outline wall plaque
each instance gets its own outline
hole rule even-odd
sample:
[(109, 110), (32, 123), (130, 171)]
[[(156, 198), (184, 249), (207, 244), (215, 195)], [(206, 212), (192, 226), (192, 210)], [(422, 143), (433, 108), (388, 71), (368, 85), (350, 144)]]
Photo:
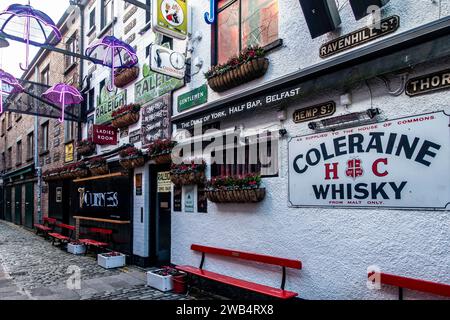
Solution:
[(406, 85), (406, 94), (409, 96), (415, 96), (439, 90), (446, 89), (450, 88), (450, 69), (440, 71), (430, 74), (429, 74), (409, 80)]
[(301, 109), (295, 111), (293, 115), (293, 119), (294, 123), (300, 123), (318, 119), (326, 117), (331, 116), (336, 112), (336, 104), (334, 101), (331, 101), (309, 107)]
[(366, 27), (353, 32), (349, 34), (345, 35), (326, 43), (320, 47), (320, 57), (325, 58), (329, 57), (338, 53), (358, 46), (368, 42), (384, 36), (394, 32), (399, 29), (400, 23), (400, 16), (393, 16), (388, 18), (381, 20), (380, 24), (380, 28), (374, 28)]

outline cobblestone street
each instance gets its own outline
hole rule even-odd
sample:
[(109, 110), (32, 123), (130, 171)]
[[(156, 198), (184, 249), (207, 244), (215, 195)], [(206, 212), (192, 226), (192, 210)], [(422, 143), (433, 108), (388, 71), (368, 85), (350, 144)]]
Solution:
[[(188, 297), (169, 293), (164, 293), (146, 286), (146, 275), (144, 271), (134, 267), (129, 267), (113, 270), (107, 270), (97, 265), (96, 259), (92, 256), (76, 256), (68, 253), (56, 246), (52, 246), (51, 242), (15, 225), (1, 221), (0, 226), (0, 300), (87, 300), (91, 299), (100, 300), (175, 300), (192, 299)], [(67, 285), (75, 267), (81, 271), (81, 289), (69, 289)]]

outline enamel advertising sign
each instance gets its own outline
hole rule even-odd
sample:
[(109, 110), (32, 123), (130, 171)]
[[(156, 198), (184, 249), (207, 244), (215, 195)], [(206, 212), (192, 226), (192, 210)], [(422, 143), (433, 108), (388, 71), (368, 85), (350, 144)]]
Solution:
[(450, 210), (450, 140), (449, 117), (443, 111), (347, 129), (292, 138), (289, 143), (289, 200), (292, 207), (342, 207), (359, 208), (382, 207), (396, 209), (409, 208), (440, 210)]
[(152, 23), (154, 31), (164, 34), (168, 36), (183, 40), (187, 39), (188, 29), (188, 7), (187, 0), (155, 0), (153, 3), (153, 23)]

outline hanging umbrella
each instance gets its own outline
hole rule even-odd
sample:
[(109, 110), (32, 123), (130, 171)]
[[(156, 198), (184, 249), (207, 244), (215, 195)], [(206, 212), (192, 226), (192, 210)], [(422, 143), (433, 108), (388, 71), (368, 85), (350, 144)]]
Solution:
[(111, 82), (107, 87), (109, 91), (113, 91), (114, 87), (115, 69), (128, 68), (135, 66), (138, 62), (136, 51), (129, 45), (113, 36), (105, 36), (104, 38), (88, 47), (86, 50), (86, 56), (95, 59), (101, 59), (99, 64), (111, 68)]
[(0, 70), (0, 114), (4, 113), (3, 112), (3, 99), (4, 95), (8, 95), (22, 92), (25, 90), (24, 89), (19, 83), (15, 77), (1, 69)]
[[(14, 4), (9, 6), (6, 10), (0, 13), (0, 19), (5, 19), (0, 25), (0, 34), (4, 34), (11, 37), (15, 40), (22, 42), (26, 44), (26, 60), (24, 68), (21, 63), (21, 69), (25, 71), (28, 69), (29, 59), (29, 47), (31, 43), (34, 46), (49, 45), (55, 46), (61, 41), (62, 37), (58, 28), (52, 19), (46, 14), (41, 11), (35, 9), (29, 5)], [(18, 30), (14, 25), (22, 25), (24, 22), (24, 31), (14, 35), (14, 30)]]
[(48, 101), (62, 107), (62, 114), (59, 120), (62, 124), (64, 122), (65, 112), (65, 107), (69, 105), (75, 105), (80, 103), (84, 100), (79, 91), (75, 87), (62, 83), (60, 83), (53, 86), (45, 92), (42, 96), (44, 98)]

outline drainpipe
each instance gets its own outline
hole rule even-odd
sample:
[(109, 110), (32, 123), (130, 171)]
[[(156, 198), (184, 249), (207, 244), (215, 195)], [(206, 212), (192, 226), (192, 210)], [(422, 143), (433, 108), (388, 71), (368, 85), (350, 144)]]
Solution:
[[(84, 16), (85, 10), (85, 6), (80, 3), (79, 2), (78, 6), (80, 10), (80, 33), (79, 31), (80, 37), (79, 46), (81, 55), (84, 54), (84, 39), (85, 35), (84, 30), (85, 17)], [(79, 76), (79, 86), (81, 90), (83, 86), (84, 72), (84, 61), (80, 59)], [(78, 140), (79, 142), (82, 138), (82, 119), (85, 115), (83, 111), (82, 113), (80, 109), (80, 112), (78, 124), (78, 132), (77, 137), (78, 135)]]
[[(39, 119), (37, 115), (34, 118), (34, 153), (35, 167), (37, 179), (37, 199), (36, 197), (37, 206), (38, 222), (42, 224), (42, 168), (40, 167), (39, 156), (39, 139), (38, 141), (39, 133)], [(35, 82), (38, 83), (39, 81), (39, 70), (37, 66), (35, 66)], [(34, 103), (37, 105), (40, 102), (35, 99)]]

